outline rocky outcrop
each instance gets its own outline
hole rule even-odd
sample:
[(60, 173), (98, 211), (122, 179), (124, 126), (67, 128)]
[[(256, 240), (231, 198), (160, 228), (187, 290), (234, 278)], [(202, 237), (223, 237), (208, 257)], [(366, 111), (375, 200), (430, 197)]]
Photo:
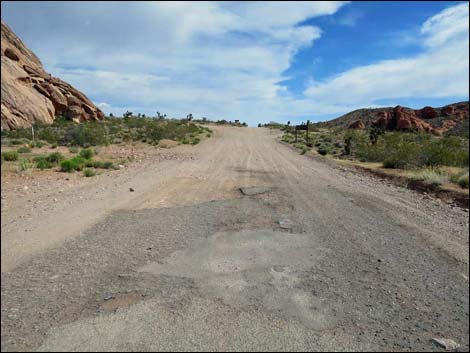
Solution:
[(425, 120), (434, 119), (438, 117), (439, 115), (436, 109), (433, 108), (429, 106), (427, 106), (419, 110), (415, 110), (414, 112), (417, 118), (423, 119)]
[(366, 126), (363, 121), (359, 119), (355, 121), (348, 126), (348, 129), (365, 129)]
[(76, 122), (80, 122), (88, 120), (101, 120), (104, 116), (103, 112), (99, 109), (82, 93), (67, 83), (47, 73), (44, 69), (41, 62), (33, 52), (27, 48), (6, 24), (2, 20), (1, 25), (1, 128), (9, 130), (28, 127), (34, 124), (51, 124), (57, 115), (64, 115)]
[(412, 110), (406, 109), (400, 106), (396, 106), (391, 112), (384, 111), (377, 113), (378, 119), (373, 121), (371, 125), (385, 130), (392, 131), (420, 131), (433, 132), (434, 128), (429, 124), (421, 119), (417, 117), (416, 112)]
[(313, 124), (313, 127), (320, 128), (362, 128), (361, 121), (365, 126), (365, 128), (376, 126), (387, 130), (420, 131), (428, 131), (437, 134), (447, 133), (458, 136), (468, 136), (469, 112), (469, 101), (464, 101), (437, 108), (427, 106), (419, 110), (398, 106), (394, 108), (390, 107), (363, 109), (359, 109), (332, 120)]

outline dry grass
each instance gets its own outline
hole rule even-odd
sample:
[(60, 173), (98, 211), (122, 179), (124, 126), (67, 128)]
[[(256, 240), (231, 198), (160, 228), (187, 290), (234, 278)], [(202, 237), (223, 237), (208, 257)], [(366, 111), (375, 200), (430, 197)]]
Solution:
[(161, 139), (158, 145), (158, 146), (162, 148), (170, 148), (174, 147), (178, 145), (178, 142), (172, 140), (164, 139), (162, 141)]

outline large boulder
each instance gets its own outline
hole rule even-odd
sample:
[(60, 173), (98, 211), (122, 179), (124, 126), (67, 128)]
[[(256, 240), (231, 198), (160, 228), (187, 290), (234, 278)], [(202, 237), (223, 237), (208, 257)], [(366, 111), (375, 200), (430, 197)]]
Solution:
[(58, 115), (64, 115), (77, 122), (81, 122), (89, 120), (101, 120), (104, 116), (103, 112), (94, 105), (84, 94), (65, 82), (47, 73), (44, 69), (41, 62), (35, 54), (29, 49), (23, 43), (2, 20), (1, 25), (1, 128), (8, 130), (29, 127), (34, 124), (51, 124)]

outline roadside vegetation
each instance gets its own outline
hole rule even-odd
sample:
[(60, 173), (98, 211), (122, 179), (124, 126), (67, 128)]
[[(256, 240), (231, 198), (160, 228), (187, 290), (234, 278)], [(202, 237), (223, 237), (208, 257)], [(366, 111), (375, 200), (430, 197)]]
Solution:
[[(2, 162), (14, 163), (18, 172), (23, 172), (34, 169), (43, 170), (51, 169), (64, 172), (83, 171), (83, 176), (90, 177), (96, 175), (97, 169), (116, 169), (112, 161), (97, 159), (95, 149), (100, 146), (133, 144), (142, 143), (163, 148), (170, 148), (180, 144), (189, 145), (198, 145), (203, 139), (212, 137), (213, 131), (208, 127), (201, 126), (190, 120), (168, 119), (161, 114), (156, 118), (149, 118), (142, 115), (135, 116), (127, 111), (121, 119), (111, 116), (99, 122), (93, 121), (77, 124), (62, 117), (57, 118), (53, 124), (33, 126), (34, 136), (31, 128), (8, 131), (2, 131), (1, 138), (2, 149), (1, 158)], [(58, 148), (62, 152), (44, 153), (44, 149), (54, 150)]]
[(464, 189), (468, 189), (469, 171), (469, 138), (458, 136), (437, 136), (427, 133), (397, 132), (386, 132), (374, 129), (359, 130), (336, 128), (338, 129), (313, 128), (309, 130), (309, 138), (307, 142), (305, 131), (298, 131), (296, 143), (293, 127), (285, 125), (281, 128), (284, 132), (282, 141), (293, 145), (303, 154), (308, 152), (342, 160), (347, 160), (381, 169), (393, 171), (403, 171), (403, 175), (434, 185), (454, 184)]
[(163, 139), (175, 141), (179, 143), (186, 139), (191, 144), (196, 144), (201, 140), (200, 136), (207, 136), (212, 134), (212, 130), (206, 127), (202, 127), (192, 121), (160, 118), (149, 118), (141, 115), (137, 116), (125, 114), (123, 118), (107, 117), (102, 121), (93, 121), (76, 124), (66, 118), (60, 117), (55, 120), (53, 124), (34, 126), (34, 140), (30, 128), (11, 131), (2, 131), (2, 145), (14, 146), (25, 145), (30, 148), (41, 147), (47, 144), (53, 148), (59, 146), (84, 147), (97, 146), (130, 142), (141, 142), (156, 146)]

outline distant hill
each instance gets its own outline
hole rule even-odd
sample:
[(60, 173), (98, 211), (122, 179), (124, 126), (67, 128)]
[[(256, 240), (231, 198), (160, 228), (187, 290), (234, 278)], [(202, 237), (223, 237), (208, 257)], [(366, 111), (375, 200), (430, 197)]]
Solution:
[(469, 101), (464, 101), (437, 108), (427, 107), (417, 110), (401, 106), (369, 109), (359, 109), (351, 112), (332, 120), (313, 124), (314, 127), (321, 128), (363, 128), (373, 126), (380, 126), (388, 130), (423, 130), (433, 132), (439, 134), (443, 133), (468, 137), (469, 133)]

